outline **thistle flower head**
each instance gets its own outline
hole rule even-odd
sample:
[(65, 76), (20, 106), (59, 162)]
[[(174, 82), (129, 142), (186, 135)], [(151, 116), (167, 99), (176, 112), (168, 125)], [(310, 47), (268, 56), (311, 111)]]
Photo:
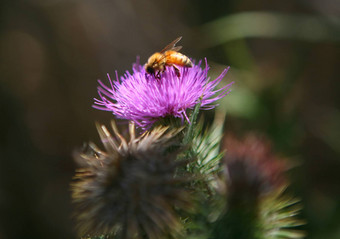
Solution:
[(267, 193), (272, 190), (285, 185), (286, 181), (284, 173), (288, 167), (287, 162), (281, 159), (275, 154), (272, 152), (270, 143), (254, 135), (248, 134), (243, 141), (240, 141), (231, 136), (226, 138), (226, 144), (227, 152), (224, 161), (226, 177), (231, 188), (244, 191), (248, 193), (252, 193), (255, 197), (260, 194)]
[(185, 67), (178, 67), (180, 71), (180, 77), (177, 76), (173, 67), (167, 67), (159, 79), (151, 75), (147, 74), (143, 66), (139, 64), (137, 59), (137, 64), (134, 64), (132, 73), (126, 72), (123, 76), (119, 78), (116, 72), (116, 80), (113, 82), (108, 74), (110, 86), (105, 85), (103, 82), (99, 81), (98, 91), (99, 99), (95, 99), (94, 108), (111, 112), (119, 118), (121, 118), (133, 121), (144, 129), (148, 128), (159, 119), (169, 116), (180, 118), (183, 123), (184, 119), (189, 120), (186, 113), (187, 109), (192, 109), (200, 100), (201, 104), (201, 109), (210, 109), (216, 106), (215, 102), (228, 94), (231, 83), (217, 90), (215, 88), (226, 74), (228, 70), (228, 68), (223, 71), (219, 77), (212, 81), (208, 76), (209, 67), (206, 60), (206, 65), (205, 69), (201, 69), (201, 61), (189, 68)]
[(296, 217), (300, 210), (301, 206), (296, 198), (286, 195), (285, 188), (289, 185), (283, 174), (287, 167), (286, 162), (276, 156), (272, 151), (269, 143), (254, 135), (247, 135), (243, 141), (240, 141), (231, 136), (227, 137), (226, 142), (227, 151), (224, 159), (224, 167), (225, 179), (220, 185), (220, 190), (228, 197), (222, 197), (222, 202), (225, 208), (225, 212), (221, 214), (220, 218), (216, 223), (216, 228), (214, 231), (214, 238), (267, 238), (271, 239), (288, 238), (304, 238), (304, 232), (295, 228), (305, 223)]
[(99, 150), (94, 144), (90, 144), (90, 150), (85, 153), (79, 153), (75, 155), (83, 166), (77, 171), (72, 188), (72, 196), (76, 209), (75, 215), (78, 222), (79, 233), (84, 236), (89, 235), (113, 235), (119, 238), (141, 238), (145, 235), (152, 239), (163, 238), (170, 235), (174, 236), (181, 231), (180, 217), (176, 213), (175, 207), (184, 211), (191, 208), (191, 197), (185, 186), (188, 182), (188, 178), (176, 176), (176, 170), (179, 165), (184, 163), (175, 160), (176, 155), (172, 153), (167, 153), (169, 146), (173, 145), (170, 140), (177, 134), (179, 130), (170, 131), (163, 127), (159, 127), (138, 137), (135, 136), (133, 123), (130, 127), (130, 141), (126, 141), (118, 131), (117, 127), (113, 124), (115, 135), (111, 135), (105, 126), (98, 126), (98, 130), (106, 151)]

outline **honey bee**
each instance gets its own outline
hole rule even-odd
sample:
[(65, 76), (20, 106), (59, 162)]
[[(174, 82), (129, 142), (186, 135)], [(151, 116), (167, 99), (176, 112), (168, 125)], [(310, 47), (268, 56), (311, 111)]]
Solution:
[(160, 74), (164, 72), (166, 70), (166, 66), (173, 66), (177, 77), (180, 77), (180, 72), (177, 66), (179, 66), (192, 67), (193, 65), (190, 59), (186, 56), (185, 55), (178, 52), (182, 47), (183, 46), (175, 46), (181, 39), (183, 37), (179, 37), (173, 41), (165, 47), (159, 52), (157, 52), (150, 56), (147, 62), (144, 67), (145, 67), (146, 72), (150, 74), (155, 76), (156, 78), (160, 78)]

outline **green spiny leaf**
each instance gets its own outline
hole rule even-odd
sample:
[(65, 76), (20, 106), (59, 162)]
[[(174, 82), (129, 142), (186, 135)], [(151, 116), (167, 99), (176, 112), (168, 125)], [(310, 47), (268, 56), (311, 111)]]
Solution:
[(197, 125), (193, 139), (193, 150), (197, 156), (197, 162), (196, 166), (200, 173), (204, 175), (211, 175), (217, 173), (220, 169), (219, 163), (223, 156), (223, 153), (220, 152), (220, 142), (222, 138), (223, 130), (223, 125), (224, 119), (217, 121), (217, 120), (213, 123), (214, 127), (213, 129), (207, 129), (203, 130), (203, 121), (200, 121)]

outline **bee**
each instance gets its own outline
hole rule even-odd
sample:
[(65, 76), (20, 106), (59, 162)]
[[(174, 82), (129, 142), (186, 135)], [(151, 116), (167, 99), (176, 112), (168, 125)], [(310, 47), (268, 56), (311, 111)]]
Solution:
[(146, 72), (150, 74), (155, 76), (156, 78), (160, 78), (160, 74), (164, 72), (166, 70), (166, 66), (174, 67), (175, 72), (178, 78), (179, 76), (180, 78), (180, 72), (178, 66), (192, 67), (193, 65), (190, 59), (186, 56), (185, 55), (178, 52), (182, 47), (183, 46), (175, 46), (181, 39), (183, 37), (179, 37), (173, 41), (165, 47), (159, 52), (157, 52), (150, 56), (147, 62), (144, 67), (145, 67)]

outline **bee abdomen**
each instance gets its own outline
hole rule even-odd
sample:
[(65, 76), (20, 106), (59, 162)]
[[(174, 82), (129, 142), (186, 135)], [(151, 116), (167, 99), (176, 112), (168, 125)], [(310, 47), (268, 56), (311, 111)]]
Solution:
[(178, 52), (170, 51), (167, 55), (167, 64), (172, 65), (170, 64), (180, 65), (178, 66), (183, 66), (192, 67), (192, 63), (190, 59), (186, 56)]

